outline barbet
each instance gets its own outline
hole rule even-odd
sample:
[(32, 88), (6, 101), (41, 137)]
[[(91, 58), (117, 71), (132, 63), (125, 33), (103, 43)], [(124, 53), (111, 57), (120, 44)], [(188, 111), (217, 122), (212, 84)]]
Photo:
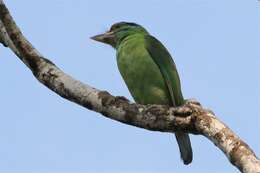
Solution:
[[(154, 104), (174, 106), (179, 106), (184, 104), (184, 99), (182, 94), (179, 76), (174, 62), (170, 54), (160, 41), (148, 33), (146, 29), (139, 25), (134, 23), (120, 22), (111, 26), (110, 30), (102, 34), (91, 37), (94, 40), (108, 44), (115, 48), (117, 52), (117, 64), (120, 72), (131, 94), (136, 102), (140, 104)], [(183, 163), (187, 164), (191, 163), (193, 155), (189, 136), (187, 133), (177, 132), (175, 134)]]

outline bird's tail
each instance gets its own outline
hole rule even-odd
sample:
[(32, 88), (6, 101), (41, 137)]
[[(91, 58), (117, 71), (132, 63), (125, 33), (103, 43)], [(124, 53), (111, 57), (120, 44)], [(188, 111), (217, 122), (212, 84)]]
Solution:
[(191, 145), (190, 139), (188, 134), (186, 133), (180, 132), (176, 132), (175, 135), (179, 148), (180, 152), (181, 158), (183, 161), (185, 165), (187, 165), (192, 162), (193, 155)]

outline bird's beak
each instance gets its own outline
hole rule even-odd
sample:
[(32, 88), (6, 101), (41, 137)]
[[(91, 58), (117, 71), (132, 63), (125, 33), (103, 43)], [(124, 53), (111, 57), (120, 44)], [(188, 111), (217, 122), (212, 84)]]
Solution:
[(96, 35), (90, 38), (93, 40), (104, 43), (109, 44), (111, 45), (115, 43), (115, 37), (114, 32), (109, 31), (107, 32), (106, 32), (103, 34)]

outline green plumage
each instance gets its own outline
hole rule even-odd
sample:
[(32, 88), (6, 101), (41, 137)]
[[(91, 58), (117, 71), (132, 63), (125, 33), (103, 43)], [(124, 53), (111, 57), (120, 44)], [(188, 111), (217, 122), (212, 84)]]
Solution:
[(143, 35), (139, 34), (135, 34), (130, 36), (126, 39), (121, 42), (117, 49), (117, 62), (119, 70), (131, 94), (136, 102), (142, 104), (168, 104), (171, 102), (171, 98), (161, 72), (156, 64), (151, 57), (146, 47), (146, 41)]
[[(117, 52), (117, 62), (119, 70), (131, 94), (136, 102), (142, 104), (164, 104), (172, 106), (181, 106), (184, 102), (181, 90), (180, 79), (175, 64), (166, 48), (155, 38), (148, 33), (144, 28), (139, 25), (132, 23), (121, 22), (113, 25), (110, 30), (110, 31), (104, 34), (92, 38), (95, 40), (104, 42), (116, 48)], [(192, 160), (192, 150), (188, 134), (178, 132), (175, 133), (178, 144), (180, 148), (181, 156), (185, 164), (189, 164)]]

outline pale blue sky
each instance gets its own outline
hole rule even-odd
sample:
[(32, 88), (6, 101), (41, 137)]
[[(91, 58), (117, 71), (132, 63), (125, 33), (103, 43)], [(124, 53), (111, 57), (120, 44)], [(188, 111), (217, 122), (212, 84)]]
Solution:
[[(20, 28), (37, 49), (66, 72), (74, 77), (99, 89), (106, 90), (115, 95), (122, 95), (132, 99), (116, 67), (115, 51), (111, 47), (89, 40), (90, 36), (106, 31), (111, 24), (120, 21), (136, 22), (146, 27), (148, 31), (162, 41), (172, 54), (177, 65), (181, 78), (183, 91), (185, 98), (197, 98), (204, 106), (212, 109), (218, 116), (222, 120), (253, 148), (257, 155), (260, 156), (260, 141), (259, 137), (260, 125), (260, 84), (259, 73), (260, 43), (259, 8), (260, 2), (256, 0), (221, 0), (217, 1), (201, 0), (167, 0), (163, 1), (157, 0), (106, 1), (96, 0), (67, 0), (23, 1), (5, 0), (7, 5)], [(238, 172), (227, 160), (223, 153), (202, 136), (191, 136), (194, 153), (194, 162), (189, 166), (185, 166), (181, 163), (175, 139), (173, 135), (149, 131), (122, 124), (103, 117), (98, 114), (76, 105), (61, 98), (36, 81), (29, 70), (14, 55), (11, 51), (1, 46), (0, 67), (1, 86), (0, 93), (0, 172), (9, 173), (57, 173), (114, 172), (145, 173), (149, 172), (172, 173), (185, 173), (225, 172), (233, 173)]]

